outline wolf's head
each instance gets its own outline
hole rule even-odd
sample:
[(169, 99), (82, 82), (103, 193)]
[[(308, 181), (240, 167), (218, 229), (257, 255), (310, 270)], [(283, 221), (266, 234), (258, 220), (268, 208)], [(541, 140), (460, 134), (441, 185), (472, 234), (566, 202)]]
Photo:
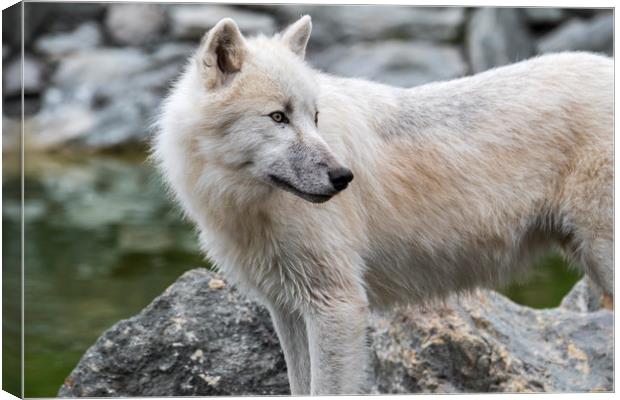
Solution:
[(233, 19), (223, 19), (205, 35), (193, 61), (201, 83), (192, 90), (203, 91), (198, 107), (203, 122), (197, 143), (205, 158), (221, 167), (262, 185), (285, 190), (311, 202), (324, 202), (346, 187), (353, 178), (352, 172), (339, 162), (319, 133), (321, 117), (317, 102), (319, 88), (314, 71), (304, 63), (305, 50), (311, 30), (311, 18), (306, 15), (273, 38), (260, 37), (245, 39)]

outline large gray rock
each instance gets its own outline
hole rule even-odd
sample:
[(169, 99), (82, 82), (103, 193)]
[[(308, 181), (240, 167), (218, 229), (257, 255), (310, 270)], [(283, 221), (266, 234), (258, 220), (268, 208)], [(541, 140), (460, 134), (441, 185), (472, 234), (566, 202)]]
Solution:
[(538, 43), (538, 51), (542, 53), (549, 53), (565, 51), (574, 51), (581, 50), (586, 51), (603, 52), (609, 55), (613, 55), (613, 15), (610, 13), (605, 13), (586, 21), (579, 19), (574, 19), (562, 25), (542, 38)]
[(45, 92), (41, 111), (35, 118), (39, 127), (31, 138), (31, 147), (38, 149), (54, 149), (61, 146), (95, 150), (111, 148), (123, 145), (145, 145), (145, 140), (150, 133), (149, 126), (154, 119), (160, 103), (173, 79), (179, 75), (186, 60), (195, 46), (170, 43), (162, 45), (151, 54), (136, 48), (101, 48), (75, 53), (62, 58), (52, 77), (52, 85)]
[(47, 32), (54, 31), (75, 29), (79, 25), (88, 20), (97, 20), (105, 9), (105, 4), (92, 2), (86, 3), (52, 2), (25, 2), (24, 7), (24, 16), (25, 24), (21, 25), (21, 2), (3, 11), (3, 42), (8, 42), (14, 49), (19, 49), (21, 45), (21, 33), (23, 28), (25, 48), (29, 49), (38, 36)]
[(80, 52), (69, 57), (64, 58), (58, 67), (53, 77), (52, 83), (63, 88), (90, 87), (100, 86), (104, 84), (114, 84), (114, 81), (128, 77), (132, 77), (145, 70), (149, 65), (149, 60), (147, 55), (142, 50), (126, 48), (99, 48), (93, 50)]
[(523, 17), (519, 9), (503, 8), (480, 8), (475, 10), (467, 25), (466, 40), (466, 46), (470, 63), (474, 72), (480, 72), (495, 67), (504, 65), (528, 58), (534, 54), (534, 46)]
[(429, 82), (454, 78), (462, 76), (469, 72), (460, 52), (454, 47), (443, 45), (436, 45), (426, 42), (408, 42), (386, 41), (382, 42), (359, 43), (348, 46), (335, 46), (324, 52), (310, 58), (310, 62), (320, 68), (330, 73), (343, 76), (369, 79), (393, 85), (404, 87), (410, 87)]
[(568, 294), (563, 299), (560, 306), (563, 309), (579, 312), (593, 312), (605, 306), (602, 291), (593, 284), (591, 282), (588, 278), (584, 278), (577, 283)]
[(529, 24), (533, 26), (550, 25), (556, 25), (560, 23), (567, 17), (567, 13), (565, 9), (553, 7), (537, 7), (533, 8), (527, 8), (523, 9), (524, 14), (526, 19)]
[(105, 22), (105, 26), (108, 33), (115, 42), (124, 45), (129, 45), (136, 46), (148, 44), (158, 40), (166, 25), (166, 17), (165, 10), (161, 5), (155, 4), (112, 4), (108, 6)]
[(98, 24), (91, 21), (81, 25), (74, 30), (69, 32), (53, 33), (42, 36), (35, 41), (35, 49), (39, 52), (47, 56), (52, 60), (57, 60), (72, 53), (93, 49), (101, 45), (102, 37)]
[(461, 33), (465, 20), (465, 9), (457, 7), (425, 7), (361, 5), (351, 6), (297, 6), (273, 6), (273, 10), (279, 17), (283, 24), (288, 24), (293, 22), (302, 15), (308, 14), (313, 17), (313, 32), (312, 41), (317, 41), (325, 46), (344, 41), (351, 42), (363, 40), (408, 39), (438, 41), (451, 41), (457, 39)]
[(58, 394), (63, 397), (86, 396), (90, 397), (111, 396), (167, 396), (267, 394), (285, 394), (289, 393), (284, 360), (266, 310), (244, 299), (234, 290), (222, 285), (215, 275), (203, 269), (195, 269), (185, 274), (138, 315), (120, 322), (104, 333), (86, 353), (76, 368), (65, 381)]
[[(442, 393), (465, 392), (577, 392), (613, 390), (613, 313), (604, 309), (592, 312), (561, 307), (553, 309), (537, 310), (515, 304), (496, 292), (483, 291), (456, 301), (452, 300), (442, 307), (415, 310), (411, 308), (398, 311), (375, 321), (373, 335), (376, 380), (372, 391), (382, 393), (438, 392)], [(575, 294), (570, 294), (572, 306), (586, 304), (589, 294), (580, 283)]]
[(3, 77), (3, 96), (20, 96), (23, 86), (24, 94), (39, 94), (43, 89), (45, 82), (44, 78), (45, 70), (45, 64), (39, 59), (30, 54), (25, 54), (22, 61), (21, 56), (12, 59), (4, 66)]
[(150, 65), (150, 60), (144, 52), (134, 49), (101, 48), (77, 53), (63, 58), (52, 77), (52, 86), (44, 93), (42, 111), (35, 117), (40, 127), (30, 139), (32, 148), (41, 149), (51, 149), (72, 144), (84, 148), (104, 148), (139, 140), (146, 135), (145, 117), (144, 111), (157, 106), (159, 99), (141, 85), (140, 81)]
[[(589, 311), (591, 293), (585, 283), (580, 283), (565, 301), (566, 305), (555, 309), (536, 310), (521, 306), (492, 291), (481, 291), (472, 295), (447, 301), (443, 306), (403, 308), (372, 319), (370, 334), (372, 338), (372, 393), (388, 393), (494, 391), (610, 391), (613, 387), (613, 313), (604, 309)], [(288, 393), (284, 360), (266, 310), (245, 299), (214, 274), (203, 269), (196, 269), (186, 273), (138, 315), (118, 323), (104, 333), (86, 353), (59, 391), (59, 396), (135, 396), (281, 394)]]
[(275, 31), (275, 23), (273, 17), (268, 14), (227, 6), (215, 5), (175, 5), (170, 7), (170, 18), (171, 32), (173, 37), (179, 39), (188, 39), (195, 40), (199, 39), (211, 28), (223, 18), (228, 17), (234, 19), (241, 30), (246, 34), (255, 34), (259, 33), (270, 34)]

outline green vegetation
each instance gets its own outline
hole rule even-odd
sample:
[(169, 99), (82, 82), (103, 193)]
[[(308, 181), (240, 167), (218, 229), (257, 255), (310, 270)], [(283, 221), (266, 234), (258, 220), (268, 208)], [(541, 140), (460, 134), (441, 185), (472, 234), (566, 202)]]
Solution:
[(525, 280), (498, 290), (517, 303), (529, 306), (535, 308), (546, 308), (557, 307), (562, 299), (580, 278), (581, 274), (577, 272), (577, 269), (569, 265), (562, 255), (555, 253), (551, 253), (537, 263)]

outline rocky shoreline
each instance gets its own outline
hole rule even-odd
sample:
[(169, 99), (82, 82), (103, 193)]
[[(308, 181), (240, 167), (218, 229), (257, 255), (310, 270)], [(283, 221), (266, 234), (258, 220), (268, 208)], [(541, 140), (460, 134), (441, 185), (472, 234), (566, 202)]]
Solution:
[[(536, 310), (515, 304), (500, 294), (487, 290), (449, 300), (443, 305), (402, 308), (390, 313), (372, 318), (369, 336), (372, 343), (368, 390), (372, 393), (544, 392), (613, 391), (613, 312), (600, 307), (585, 281), (580, 281), (556, 309)], [(85, 354), (58, 392), (59, 397), (152, 396), (273, 395), (289, 393), (285, 363), (267, 311), (262, 307), (246, 299), (217, 275), (205, 269), (195, 269), (187, 272), (136, 316), (119, 322), (105, 332)]]
[[(274, 33), (305, 13), (312, 15), (314, 27), (308, 50), (308, 61), (317, 68), (330, 73), (352, 77), (360, 77), (404, 87), (460, 77), (544, 53), (574, 50), (594, 51), (613, 55), (613, 15), (610, 9), (410, 7), (386, 6), (350, 6), (256, 5), (240, 6), (181, 4), (77, 4), (27, 3), (26, 11), (24, 75), (26, 145), (29, 150), (52, 151), (100, 151), (131, 147), (144, 147), (162, 98), (205, 32), (223, 17), (233, 17), (246, 34)], [(6, 40), (3, 44), (4, 87), (3, 151), (15, 151), (18, 145), (21, 72), (18, 29), (19, 7), (5, 15)]]

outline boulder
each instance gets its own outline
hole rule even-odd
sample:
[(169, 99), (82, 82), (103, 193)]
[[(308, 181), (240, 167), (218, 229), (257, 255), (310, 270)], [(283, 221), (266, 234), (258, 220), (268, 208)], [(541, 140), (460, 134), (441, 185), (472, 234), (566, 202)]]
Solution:
[(58, 394), (63, 397), (146, 396), (193, 396), (259, 394), (289, 394), (285, 362), (266, 310), (240, 296), (236, 290), (230, 288), (214, 274), (203, 269), (197, 269), (188, 272), (136, 316), (120, 322), (104, 333), (86, 353), (76, 368), (65, 381)]
[(426, 7), (361, 5), (353, 6), (282, 6), (282, 10), (275, 11), (284, 16), (283, 23), (291, 23), (304, 14), (308, 14), (314, 17), (313, 21), (317, 23), (315, 31), (320, 35), (326, 34), (322, 41), (330, 40), (331, 44), (346, 41), (398, 39), (412, 39), (438, 41), (451, 41), (457, 39), (460, 34), (465, 21), (465, 9), (458, 7)]
[(35, 49), (44, 55), (48, 56), (52, 60), (57, 60), (72, 53), (93, 49), (101, 45), (102, 37), (98, 24), (91, 21), (78, 26), (74, 31), (49, 34), (41, 36), (35, 43)]
[(154, 120), (160, 103), (173, 79), (179, 75), (187, 58), (194, 51), (194, 46), (170, 43), (161, 45), (151, 53), (132, 47), (118, 48), (107, 47), (73, 53), (61, 59), (52, 77), (52, 85), (44, 93), (41, 111), (35, 117), (39, 127), (31, 138), (31, 149), (54, 149), (61, 146), (92, 150), (110, 149), (123, 145), (146, 146), (145, 140), (150, 134), (149, 124)]
[(149, 65), (148, 55), (141, 49), (102, 47), (96, 49), (80, 52), (65, 58), (60, 62), (53, 76), (52, 83), (57, 86), (69, 89), (80, 87), (93, 87), (111, 84), (118, 80), (133, 76), (145, 70)]
[(199, 39), (211, 28), (223, 18), (228, 17), (234, 19), (244, 34), (253, 34), (262, 33), (267, 35), (275, 32), (275, 23), (273, 17), (268, 14), (228, 6), (214, 5), (175, 5), (170, 7), (170, 24), (172, 37), (178, 39), (191, 40), (195, 41)]
[(117, 43), (122, 45), (139, 46), (151, 43), (158, 40), (166, 25), (166, 15), (165, 10), (160, 4), (136, 3), (134, 4), (112, 4), (108, 6), (105, 21), (106, 30), (112, 39)]
[(466, 47), (470, 63), (474, 73), (480, 72), (491, 68), (508, 64), (528, 58), (534, 54), (534, 46), (522, 14), (519, 9), (507, 8), (480, 8), (475, 10), (468, 22), (466, 32)]
[(386, 41), (358, 43), (348, 46), (334, 46), (329, 49), (310, 58), (310, 62), (327, 72), (343, 76), (369, 79), (388, 84), (404, 87), (409, 87), (429, 82), (454, 78), (465, 75), (468, 71), (467, 66), (458, 49), (447, 45), (437, 45), (426, 42), (411, 42)]
[(556, 25), (562, 22), (567, 16), (566, 10), (561, 8), (551, 7), (536, 7), (534, 8), (524, 8), (523, 11), (526, 19), (529, 25), (537, 27), (539, 26)]
[[(605, 309), (589, 310), (591, 294), (586, 283), (580, 283), (567, 297), (563, 306), (554, 309), (536, 310), (515, 304), (498, 293), (486, 290), (449, 300), (441, 305), (403, 308), (372, 318), (370, 333), (372, 340), (371, 393), (461, 392), (582, 391), (613, 391), (613, 313)], [(285, 394), (289, 392), (284, 360), (267, 311), (262, 307), (246, 299), (217, 275), (204, 269), (196, 269), (188, 272), (136, 316), (119, 322), (103, 334), (85, 354), (60, 389), (58, 395), (65, 397), (90, 396), (183, 396)]]
[[(602, 291), (598, 288), (586, 278), (584, 278), (577, 283), (568, 294), (563, 299), (560, 305), (560, 308), (577, 312), (593, 312), (601, 308), (606, 306), (604, 301), (605, 297), (602, 295)], [(606, 308), (613, 308), (613, 304), (612, 306)]]
[[(53, 32), (70, 31), (75, 29), (80, 25), (88, 21), (97, 22), (105, 12), (106, 4), (91, 2), (87, 3), (51, 2), (28, 2), (24, 8), (25, 17), (24, 32), (24, 43), (27, 49), (35, 42), (37, 37), (48, 32)], [(19, 23), (19, 18), (12, 23)]]
[[(375, 319), (373, 337), (375, 384), (373, 391), (377, 393), (404, 393), (427, 392), (449, 393), (462, 392), (581, 392), (613, 390), (613, 313), (606, 309), (590, 312), (570, 307), (560, 307), (553, 309), (537, 310), (515, 304), (496, 292), (483, 291), (457, 300), (453, 299), (443, 306), (416, 310), (409, 308)], [(578, 284), (570, 302), (574, 304), (586, 304), (589, 294), (583, 284)]]
[(613, 15), (610, 13), (605, 13), (597, 16), (590, 20), (574, 19), (554, 30), (540, 39), (537, 45), (538, 51), (542, 53), (549, 53), (565, 51), (584, 51), (603, 52), (609, 55), (613, 55)]
[(28, 95), (40, 94), (44, 87), (45, 81), (45, 65), (42, 61), (31, 54), (25, 54), (22, 62), (21, 57), (16, 57), (8, 61), (4, 67), (3, 80), (3, 97), (12, 97), (21, 96), (22, 86), (25, 94)]

